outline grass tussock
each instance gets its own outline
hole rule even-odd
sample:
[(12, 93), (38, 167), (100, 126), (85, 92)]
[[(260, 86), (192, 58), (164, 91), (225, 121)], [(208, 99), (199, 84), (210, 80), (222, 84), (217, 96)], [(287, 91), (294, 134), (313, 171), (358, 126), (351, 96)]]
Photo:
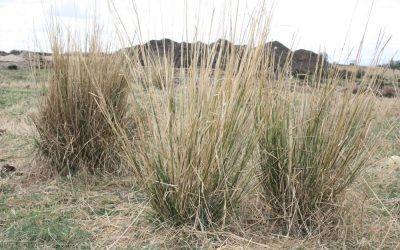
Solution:
[[(256, 65), (262, 61), (263, 45), (256, 48), (249, 47), (240, 58), (232, 53), (224, 62), (224, 70), (222, 75), (222, 56), (214, 47), (206, 54), (201, 54), (199, 49), (193, 53), (192, 61), (202, 61), (201, 65), (193, 64), (188, 68), (174, 70), (170, 64), (162, 64), (161, 69), (171, 75), (171, 79), (183, 79), (179, 86), (172, 81), (164, 81), (162, 91), (156, 88), (151, 89), (142, 97), (141, 102), (146, 107), (141, 107), (146, 117), (146, 126), (138, 126), (137, 131), (138, 139), (132, 144), (122, 130), (114, 123), (115, 129), (123, 146), (128, 165), (132, 167), (135, 176), (150, 200), (150, 204), (159, 220), (170, 222), (174, 225), (189, 225), (202, 229), (223, 225), (240, 203), (252, 183), (251, 169), (248, 164), (252, 157), (257, 144), (258, 130), (253, 129), (254, 112), (258, 102), (255, 75)], [(131, 68), (147, 73), (138, 60)], [(113, 115), (109, 114), (110, 122)], [(132, 75), (138, 74), (133, 70)], [(148, 80), (153, 76), (147, 75)], [(165, 58), (159, 62), (166, 62)]]
[(116, 139), (110, 126), (98, 107), (97, 96), (101, 95), (107, 106), (107, 110), (113, 113), (113, 120), (123, 126), (127, 107), (127, 81), (121, 73), (123, 62), (120, 55), (105, 53), (96, 35), (87, 40), (83, 50), (77, 46), (73, 46), (71, 41), (65, 46), (61, 39), (61, 34), (55, 34), (52, 44), (53, 63), (46, 95), (40, 104), (38, 113), (33, 120), (39, 135), (37, 142), (41, 153), (50, 160), (50, 170), (62, 174), (68, 174), (83, 170), (93, 173), (98, 172), (108, 172), (113, 173), (121, 171), (121, 162), (116, 145)]
[(260, 157), (261, 183), (267, 204), (271, 207), (273, 216), (280, 218), (284, 222), (285, 232), (289, 234), (309, 235), (317, 232), (335, 216), (339, 198), (354, 181), (362, 170), (367, 167), (373, 140), (373, 136), (369, 133), (372, 120), (374, 116), (371, 108), (373, 104), (371, 93), (352, 95), (349, 90), (341, 93), (336, 90), (337, 85), (335, 77), (331, 77), (324, 83), (313, 83), (317, 87), (309, 89), (308, 93), (288, 91), (284, 83), (275, 83), (276, 87), (265, 90), (262, 103), (258, 112), (258, 118), (263, 118), (265, 122), (263, 133), (259, 141)]

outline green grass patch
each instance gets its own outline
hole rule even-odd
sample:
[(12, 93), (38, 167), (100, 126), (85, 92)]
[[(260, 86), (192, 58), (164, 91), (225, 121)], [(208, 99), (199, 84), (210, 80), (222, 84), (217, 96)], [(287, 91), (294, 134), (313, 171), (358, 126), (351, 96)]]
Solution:
[(38, 99), (40, 93), (40, 89), (33, 89), (11, 88), (0, 88), (0, 109), (8, 109), (7, 112), (9, 115), (16, 116), (20, 116), (25, 114), (30, 108), (35, 106)]
[[(3, 214), (8, 211), (8, 208), (6, 196), (4, 193), (0, 195), (0, 213), (1, 217), (0, 218), (2, 218), (4, 215)], [(0, 230), (1, 228), (1, 224), (2, 220), (0, 219)], [(0, 238), (1, 240), (1, 236)]]
[(0, 88), (0, 108), (4, 108), (12, 106), (19, 103), (25, 103), (29, 105), (31, 105), (33, 102), (37, 94), (37, 90), (28, 89), (12, 88)]
[(6, 195), (14, 192), (15, 191), (14, 187), (10, 184), (6, 183), (1, 183), (0, 186), (0, 195)]
[[(34, 136), (29, 134), (13, 134), (12, 131), (8, 131), (0, 137), (0, 160), (6, 161), (9, 160), (13, 160), (25, 158), (30, 160), (33, 154), (34, 154), (33, 150), (35, 145)], [(25, 118), (28, 119), (30, 118)], [(0, 189), (1, 190), (1, 186)]]
[(29, 69), (22, 69), (18, 70), (0, 70), (0, 78), (2, 82), (43, 82), (48, 80), (49, 76), (49, 70), (47, 69), (37, 70), (33, 71)]
[(19, 212), (15, 214), (11, 214), (7, 219), (4, 226), (2, 227), (0, 235), (3, 235), (4, 238), (0, 244), (0, 248), (18, 249), (25, 248), (50, 247), (58, 249), (71, 248), (89, 248), (88, 242), (91, 236), (89, 233), (81, 229), (74, 221), (63, 214), (52, 213), (41, 211), (32, 211), (28, 212)]
[[(4, 189), (0, 199), (0, 249), (23, 249), (46, 248), (64, 249), (67, 248), (89, 248), (89, 243), (92, 236), (90, 233), (82, 229), (71, 217), (71, 212), (62, 213), (54, 209), (54, 205), (46, 204), (42, 204), (43, 197), (33, 194), (26, 197), (18, 198), (11, 195), (14, 189), (10, 186), (2, 185), (1, 188)], [(17, 207), (16, 202), (21, 203)]]

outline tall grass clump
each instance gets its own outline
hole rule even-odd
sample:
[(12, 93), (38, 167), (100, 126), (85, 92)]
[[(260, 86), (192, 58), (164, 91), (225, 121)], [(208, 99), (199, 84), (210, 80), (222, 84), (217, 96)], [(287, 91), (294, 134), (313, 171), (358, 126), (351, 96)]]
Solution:
[(283, 220), (286, 233), (291, 234), (309, 235), (315, 232), (333, 216), (340, 197), (367, 165), (373, 138), (369, 132), (371, 123), (373, 119), (373, 100), (370, 92), (366, 91), (361, 94), (352, 95), (350, 88), (344, 92), (337, 91), (339, 80), (331, 73), (324, 82), (312, 82), (310, 86), (316, 86), (307, 91), (290, 91), (285, 80), (274, 82), (274, 86), (269, 86), (265, 84), (262, 90), (262, 102), (257, 114), (258, 119), (262, 118), (265, 125), (258, 143), (260, 160), (261, 182), (266, 201), (275, 217)]
[(121, 170), (121, 161), (117, 147), (117, 140), (110, 125), (98, 107), (97, 100), (99, 95), (106, 104), (107, 110), (113, 114), (113, 120), (123, 126), (127, 107), (127, 82), (122, 73), (123, 59), (120, 54), (108, 54), (103, 51), (108, 49), (102, 47), (97, 34), (92, 35), (84, 41), (82, 46), (76, 45), (70, 37), (64, 43), (61, 33), (54, 32), (51, 41), (53, 59), (49, 82), (43, 99), (40, 103), (38, 112), (34, 119), (34, 123), (39, 135), (37, 141), (40, 151), (50, 162), (49, 166), (52, 171), (62, 174), (69, 174), (79, 171), (116, 173)]
[[(262, 61), (264, 47), (255, 42), (246, 48), (224, 55), (220, 52), (230, 45), (225, 43), (221, 45), (204, 48), (202, 44), (196, 44), (190, 54), (181, 52), (182, 59), (193, 63), (173, 69), (166, 57), (160, 58), (162, 74), (172, 79), (162, 83), (163, 88), (149, 88), (137, 104), (146, 115), (146, 125), (137, 125), (137, 139), (133, 144), (117, 125), (113, 126), (119, 137), (128, 165), (132, 167), (136, 179), (148, 196), (156, 218), (174, 225), (188, 225), (198, 229), (204, 229), (223, 225), (237, 208), (253, 182), (249, 163), (256, 147), (259, 130), (255, 130), (253, 126), (255, 108), (258, 104), (258, 92), (256, 87), (255, 72)], [(141, 60), (134, 56), (129, 59), (131, 76), (147, 77), (143, 80), (151, 83), (152, 73), (142, 68)], [(180, 84), (176, 84), (174, 79), (180, 79)], [(153, 57), (146, 61), (154, 61)]]
[(250, 73), (253, 69), (243, 70), (256, 64), (259, 58), (256, 52), (249, 52), (247, 60), (243, 57), (239, 67), (239, 60), (233, 54), (222, 78), (216, 80), (215, 76), (222, 75), (213, 73), (209, 61), (201, 68), (192, 65), (186, 78), (186, 85), (179, 89), (175, 89), (171, 86), (170, 92), (164, 97), (165, 101), (169, 100), (168, 105), (159, 107), (153, 109), (151, 137), (155, 139), (151, 145), (142, 145), (140, 158), (148, 178), (146, 187), (150, 194), (153, 207), (162, 219), (171, 219), (177, 224), (192, 223), (195, 227), (204, 228), (221, 224), (234, 209), (238, 207), (251, 180), (247, 168), (256, 144), (257, 130), (253, 130), (251, 125), (254, 109), (257, 104), (255, 86)]

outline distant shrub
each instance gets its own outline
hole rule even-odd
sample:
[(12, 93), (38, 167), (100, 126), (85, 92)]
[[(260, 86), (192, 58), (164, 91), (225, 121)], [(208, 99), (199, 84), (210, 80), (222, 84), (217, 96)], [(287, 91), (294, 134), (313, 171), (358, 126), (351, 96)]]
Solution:
[(397, 92), (395, 87), (391, 86), (384, 86), (383, 88), (379, 90), (379, 95), (384, 96), (382, 97), (392, 98), (397, 96)]
[(347, 79), (351, 77), (351, 73), (349, 72), (345, 69), (341, 69), (337, 71), (337, 74), (340, 79)]
[(11, 50), (9, 54), (15, 55), (19, 55), (24, 51), (18, 50)]
[(18, 70), (18, 66), (14, 64), (10, 65), (7, 67), (9, 70)]
[[(349, 70), (345, 69), (339, 69), (341, 70), (337, 70), (337, 74), (338, 78), (343, 79), (351, 79), (354, 75), (354, 71)], [(355, 73), (357, 79), (362, 79), (365, 75), (365, 71), (361, 69), (357, 69), (357, 71)]]
[(356, 73), (356, 78), (358, 79), (362, 79), (365, 75), (365, 71), (360, 69), (358, 69)]
[(395, 60), (391, 60), (389, 64), (389, 67), (394, 70), (395, 69), (400, 69), (400, 60), (394, 61)]

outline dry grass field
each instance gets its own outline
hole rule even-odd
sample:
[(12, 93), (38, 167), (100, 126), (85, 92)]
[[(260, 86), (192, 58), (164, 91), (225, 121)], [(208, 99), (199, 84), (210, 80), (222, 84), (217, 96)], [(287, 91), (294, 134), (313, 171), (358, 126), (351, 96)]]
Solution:
[[(119, 10), (115, 1), (106, 1), (110, 16), (88, 14), (73, 25), (55, 10), (48, 13), (46, 26), (47, 41), (42, 45), (52, 53), (18, 51), (1, 53), (0, 68), (0, 249), (377, 249), (400, 249), (400, 72), (381, 67), (357, 66), (368, 49), (366, 26), (358, 48), (352, 51), (353, 65), (337, 65), (329, 62), (328, 53), (289, 48), (277, 41), (270, 41), (274, 6), (261, 1), (254, 10), (242, 9), (238, 1), (226, 1), (219, 17), (218, 12), (203, 13), (201, 9), (189, 9), (187, 3), (170, 11), (179, 20), (178, 12), (183, 11), (185, 21), (174, 24), (171, 38), (147, 41), (145, 34), (159, 33), (157, 26), (144, 20), (136, 2), (131, 0), (132, 8)], [(379, 63), (387, 44), (380, 32), (374, 48), (373, 63)]]
[(256, 191), (244, 198), (243, 206), (240, 208), (242, 216), (230, 218), (222, 227), (201, 230), (185, 224), (177, 226), (158, 220), (151, 206), (151, 201), (143, 188), (129, 175), (120, 175), (106, 174), (93, 176), (89, 173), (84, 173), (74, 176), (49, 175), (46, 171), (39, 171), (46, 168), (46, 164), (39, 155), (35, 139), (38, 135), (32, 120), (33, 115), (38, 112), (38, 102), (47, 92), (47, 71), (36, 72), (40, 77), (33, 78), (29, 76), (30, 72), (0, 70), (0, 237), (0, 249), (24, 249), (39, 248), (44, 249), (79, 248), (144, 248), (148, 249), (169, 248), (206, 248), (305, 249), (315, 248), (398, 249), (400, 245), (400, 106), (399, 99), (374, 97), (372, 109), (376, 116), (370, 129), (379, 136), (374, 153), (370, 155), (367, 169), (363, 170), (353, 184), (349, 186), (338, 204), (334, 226), (321, 227), (317, 232), (304, 237), (298, 237), (284, 233), (280, 224), (273, 218), (264, 218), (265, 210), (261, 200), (261, 194)]

